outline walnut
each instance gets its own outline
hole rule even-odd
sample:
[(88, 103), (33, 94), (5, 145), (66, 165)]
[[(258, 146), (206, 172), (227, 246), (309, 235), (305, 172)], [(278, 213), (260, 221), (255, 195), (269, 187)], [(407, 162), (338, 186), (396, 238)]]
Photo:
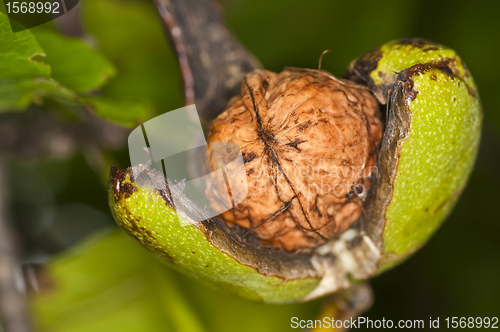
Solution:
[[(379, 105), (373, 95), (365, 88), (347, 80), (338, 79), (324, 71), (301, 69), (288, 69), (278, 74), (263, 70), (256, 70), (247, 75), (243, 81), (241, 96), (234, 97), (229, 103), (225, 111), (212, 122), (208, 142), (233, 142), (240, 147), (243, 155), (247, 177), (248, 195), (238, 206), (220, 216), (226, 223), (253, 230), (263, 244), (292, 251), (305, 247), (315, 247), (347, 229), (362, 213), (364, 199), (370, 187), (370, 175), (375, 170), (377, 145), (384, 134)], [(214, 191), (207, 188), (207, 195), (215, 195)]]

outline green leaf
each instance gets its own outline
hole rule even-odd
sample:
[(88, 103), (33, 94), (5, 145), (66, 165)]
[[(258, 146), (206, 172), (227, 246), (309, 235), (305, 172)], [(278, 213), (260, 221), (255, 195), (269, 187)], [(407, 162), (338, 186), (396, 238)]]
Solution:
[(47, 275), (53, 286), (48, 289), (41, 289), (39, 294), (32, 297), (32, 307), (37, 330), (41, 332), (78, 332), (82, 331), (103, 332), (113, 331), (130, 332), (140, 331), (146, 332), (183, 331), (190, 332), (207, 331), (230, 332), (235, 331), (246, 332), (255, 331), (268, 332), (289, 331), (291, 317), (314, 320), (321, 301), (278, 306), (257, 304), (213, 291), (202, 284), (165, 267), (152, 255), (121, 231), (117, 231), (92, 238), (71, 252), (65, 253), (51, 262), (47, 267)]
[(92, 106), (98, 115), (106, 119), (128, 127), (132, 127), (136, 125), (141, 121), (145, 120), (148, 114), (150, 114), (150, 106), (144, 102), (137, 100), (132, 100), (113, 98), (84, 97), (83, 100)]
[(63, 331), (67, 332), (78, 331), (176, 331), (203, 331), (192, 310), (185, 301), (168, 272), (155, 261), (153, 257), (143, 251), (134, 243), (125, 239), (123, 234), (117, 232), (92, 239), (77, 251), (65, 255), (51, 264), (49, 270), (57, 288), (34, 299), (33, 306), (39, 331)]
[[(180, 73), (176, 57), (168, 42), (156, 9), (153, 2), (145, 1), (97, 0), (88, 0), (82, 3), (83, 21), (89, 33), (99, 41), (100, 49), (118, 68), (120, 74), (103, 87), (106, 96), (120, 98), (124, 96), (146, 100), (154, 107), (155, 116), (183, 106), (183, 94)], [(119, 13), (119, 15), (109, 15), (109, 13)]]
[(43, 104), (45, 98), (51, 98), (62, 101), (68, 101), (78, 104), (83, 104), (87, 103), (94, 107), (97, 113), (105, 118), (123, 125), (131, 126), (146, 116), (148, 109), (145, 104), (135, 101), (125, 101), (118, 98), (101, 100), (97, 98), (82, 98), (75, 92), (83, 92), (101, 87), (108, 79), (115, 75), (115, 68), (104, 56), (78, 39), (67, 37), (51, 31), (38, 31), (35, 37), (30, 29), (15, 33), (11, 31), (8, 17), (0, 11), (0, 112), (18, 111), (26, 109), (31, 103)]
[(49, 96), (53, 98), (71, 101), (75, 101), (77, 97), (73, 92), (63, 87), (51, 78), (43, 77), (31, 79), (6, 79), (0, 78), (0, 112), (15, 111), (25, 110), (31, 103), (42, 104), (44, 98)]
[(97, 51), (91, 48), (79, 39), (64, 36), (55, 32), (45, 31), (35, 33), (36, 38), (43, 48), (48, 56), (43, 60), (52, 67), (52, 77), (66, 87), (78, 92), (82, 92), (92, 90), (100, 87), (116, 74), (114, 66), (103, 56)]
[(12, 32), (8, 18), (5, 14), (0, 12), (0, 78), (17, 79), (40, 77), (49, 77), (51, 72), (50, 67), (41, 60), (45, 53), (32, 34), (28, 29), (17, 33)]
[(50, 78), (51, 72), (51, 67), (43, 61), (46, 53), (28, 29), (17, 33), (11, 31), (9, 20), (5, 14), (0, 12), (0, 112), (24, 110), (32, 103), (41, 104), (46, 97), (71, 101), (76, 101), (77, 97), (75, 93), (63, 87), (56, 81)]

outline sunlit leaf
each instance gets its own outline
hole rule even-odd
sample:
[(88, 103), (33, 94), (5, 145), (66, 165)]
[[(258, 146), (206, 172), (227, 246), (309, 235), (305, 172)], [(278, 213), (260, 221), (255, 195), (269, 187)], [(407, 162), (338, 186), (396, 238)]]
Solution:
[(29, 106), (32, 103), (42, 104), (43, 98), (49, 96), (53, 98), (59, 98), (65, 100), (72, 101), (76, 101), (76, 95), (71, 91), (65, 88), (51, 78), (43, 77), (27, 79), (6, 79), (0, 78), (0, 112), (9, 111), (22, 110)]
[(44, 51), (29, 30), (27, 30), (17, 33), (13, 33), (11, 29), (9, 19), (4, 13), (0, 12), (0, 78), (17, 79), (40, 77), (50, 77), (50, 66), (43, 62)]
[(44, 61), (50, 65), (52, 69), (52, 77), (66, 87), (78, 92), (87, 91), (101, 87), (105, 83), (116, 74), (116, 70), (108, 60), (97, 51), (91, 48), (79, 39), (64, 36), (54, 32), (46, 31), (44, 32), (37, 32), (35, 35), (37, 40), (43, 48), (46, 54)]
[(120, 73), (104, 86), (103, 90), (108, 97), (121, 98), (125, 96), (132, 98), (138, 98), (150, 102), (155, 112), (151, 117), (183, 106), (183, 95), (180, 75), (176, 58), (166, 38), (164, 30), (153, 2), (148, 1), (86, 0), (82, 5), (83, 20), (88, 31), (99, 43), (99, 50), (114, 63)]
[(136, 100), (132, 100), (113, 98), (84, 97), (83, 100), (92, 106), (96, 113), (104, 118), (122, 125), (130, 127), (137, 125), (141, 120), (145, 120), (147, 115), (150, 113), (150, 107), (144, 102)]

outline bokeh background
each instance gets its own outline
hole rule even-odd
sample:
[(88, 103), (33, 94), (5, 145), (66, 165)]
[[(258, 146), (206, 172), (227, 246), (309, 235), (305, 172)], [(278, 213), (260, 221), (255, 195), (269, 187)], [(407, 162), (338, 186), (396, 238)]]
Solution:
[[(322, 68), (340, 77), (350, 61), (367, 51), (390, 40), (406, 37), (422, 37), (451, 47), (460, 54), (476, 80), (484, 110), (484, 127), (479, 156), (468, 186), (450, 217), (426, 246), (405, 263), (371, 281), (375, 295), (375, 305), (364, 315), (373, 319), (427, 319), (440, 317), (442, 330), (445, 317), (487, 317), (500, 316), (500, 191), (500, 114), (498, 98), (500, 89), (499, 41), (500, 37), (500, 2), (485, 0), (423, 1), (272, 0), (220, 0), (227, 24), (241, 42), (270, 70), (279, 71), (286, 66), (317, 68), (319, 57), (324, 50), (331, 50), (323, 59)], [(289, 331), (291, 317), (315, 319), (322, 301), (282, 306), (268, 306), (249, 303), (211, 290), (159, 264), (132, 241), (117, 230), (108, 208), (106, 178), (111, 165), (129, 166), (126, 138), (127, 130), (117, 131), (118, 140), (110, 145), (82, 145), (54, 156), (50, 154), (34, 157), (8, 152), (8, 180), (12, 215), (23, 253), (23, 260), (33, 274), (36, 270), (38, 281), (32, 288), (34, 323), (40, 331)], [(79, 0), (84, 41), (109, 61), (117, 72), (95, 94), (114, 100), (133, 99), (140, 103), (140, 121), (183, 106), (180, 79), (177, 63), (166, 40), (152, 0)], [(46, 112), (68, 127), (83, 119), (77, 114), (68, 115), (48, 97), (46, 102), (30, 106), (23, 112), (0, 114), (0, 123), (24, 123)], [(35, 37), (47, 30), (57, 31), (58, 26), (53, 22), (31, 29)], [(109, 115), (113, 123), (128, 124), (132, 129), (138, 122)]]

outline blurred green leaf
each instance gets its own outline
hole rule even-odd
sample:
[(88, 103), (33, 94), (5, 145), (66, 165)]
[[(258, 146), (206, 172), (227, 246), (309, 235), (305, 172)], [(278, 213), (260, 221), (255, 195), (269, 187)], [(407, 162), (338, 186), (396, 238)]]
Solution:
[(97, 51), (91, 48), (79, 39), (64, 36), (55, 32), (45, 31), (35, 33), (36, 40), (41, 44), (47, 55), (44, 61), (50, 65), (52, 69), (52, 77), (66, 87), (75, 91), (80, 92), (92, 90), (100, 87), (116, 74), (114, 66), (103, 56)]
[(70, 101), (75, 101), (76, 97), (75, 93), (65, 88), (51, 78), (43, 77), (28, 79), (6, 79), (0, 78), (0, 112), (19, 110), (23, 110), (33, 103), (41, 104), (44, 98), (49, 96), (57, 99), (58, 98)]
[(71, 252), (64, 254), (49, 264), (47, 272), (54, 286), (53, 289), (42, 290), (32, 301), (34, 317), (39, 331), (63, 332), (145, 331), (149, 332), (178, 331), (194, 332), (205, 331), (231, 332), (237, 330), (242, 332), (249, 331), (273, 332), (290, 330), (290, 318), (296, 316), (313, 318), (319, 306), (319, 301), (303, 304), (283, 305), (279, 306), (250, 303), (224, 294), (217, 293), (197, 282), (169, 269), (121, 231), (115, 231), (91, 239)]
[(98, 41), (100, 50), (104, 55), (112, 61), (119, 71), (119, 75), (112, 79), (103, 89), (107, 97), (121, 98), (125, 96), (145, 100), (153, 107), (152, 117), (183, 106), (183, 95), (180, 74), (176, 58), (168, 42), (156, 9), (152, 1), (141, 1), (133, 0), (129, 1), (115, 0), (86, 0), (82, 5), (83, 21), (88, 32)]
[(50, 66), (43, 62), (45, 53), (42, 48), (29, 30), (25, 30), (17, 33), (12, 33), (8, 17), (3, 13), (0, 12), (0, 112), (24, 109), (32, 103), (41, 103), (43, 98), (50, 95), (54, 97), (70, 100), (74, 100), (75, 96), (74, 93), (66, 89), (50, 78), (51, 70)]
[(0, 78), (19, 79), (39, 77), (49, 77), (51, 71), (49, 66), (43, 62), (41, 57), (45, 56), (44, 51), (38, 43), (30, 31), (26, 30), (18, 33), (12, 33), (9, 20), (6, 14), (0, 12)]
[(192, 310), (185, 302), (176, 285), (169, 277), (168, 272), (151, 256), (123, 234), (116, 232), (92, 239), (81, 247), (53, 262), (49, 267), (50, 277), (55, 281), (56, 289), (42, 294), (34, 299), (33, 306), (38, 325), (39, 331), (93, 331), (97, 332), (102, 331), (203, 331)]
[(117, 74), (113, 64), (97, 51), (91, 48), (79, 39), (67, 37), (53, 31), (43, 30), (36, 30), (35, 37), (29, 29), (18, 33), (12, 33), (9, 24), (8, 16), (0, 12), (0, 112), (23, 110), (33, 103), (41, 105), (46, 97), (61, 101), (65, 101), (86, 106), (92, 106), (97, 114), (104, 118), (125, 126), (133, 126), (139, 121), (145, 119), (151, 108), (144, 102), (136, 100), (123, 99), (124, 94), (114, 96), (110, 98), (81, 96), (76, 92), (84, 92), (102, 87), (108, 80)]
[(147, 115), (150, 113), (150, 107), (144, 101), (111, 98), (84, 97), (83, 100), (92, 106), (97, 114), (102, 117), (127, 127), (131, 127), (138, 124), (141, 120), (145, 120)]

